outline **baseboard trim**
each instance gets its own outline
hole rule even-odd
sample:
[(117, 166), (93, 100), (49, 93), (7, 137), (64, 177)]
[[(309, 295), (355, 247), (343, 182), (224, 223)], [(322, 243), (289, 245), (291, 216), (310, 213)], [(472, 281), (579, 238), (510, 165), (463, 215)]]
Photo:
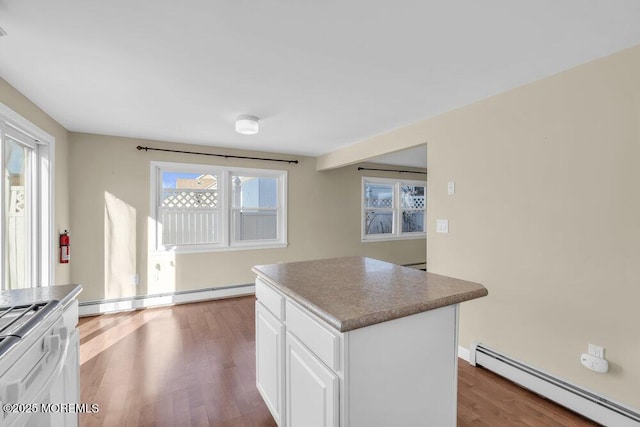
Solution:
[(181, 291), (150, 295), (135, 296), (128, 298), (123, 298), (104, 300), (88, 301), (79, 303), (79, 317), (92, 316), (107, 313), (136, 310), (140, 309), (180, 304), (210, 300), (243, 296), (255, 294), (255, 285), (251, 283), (247, 284), (194, 290), (190, 291)]
[(458, 358), (462, 359), (467, 362), (470, 362), (470, 350), (462, 346), (458, 346)]
[(479, 365), (499, 375), (556, 403), (599, 423), (607, 426), (628, 427), (640, 427), (640, 412), (635, 409), (610, 400), (592, 391), (588, 391), (566, 381), (551, 375), (490, 349), (479, 343), (475, 343), (470, 350), (459, 347), (459, 354), (468, 354), (470, 364), (474, 366)]

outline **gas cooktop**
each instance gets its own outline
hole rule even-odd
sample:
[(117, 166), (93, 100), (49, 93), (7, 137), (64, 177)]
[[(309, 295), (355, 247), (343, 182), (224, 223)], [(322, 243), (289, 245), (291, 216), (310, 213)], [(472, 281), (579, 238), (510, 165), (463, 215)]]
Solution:
[(47, 302), (38, 303), (27, 305), (4, 307), (0, 308), (0, 357), (5, 353), (23, 337), (34, 328), (58, 305), (58, 301), (49, 301)]

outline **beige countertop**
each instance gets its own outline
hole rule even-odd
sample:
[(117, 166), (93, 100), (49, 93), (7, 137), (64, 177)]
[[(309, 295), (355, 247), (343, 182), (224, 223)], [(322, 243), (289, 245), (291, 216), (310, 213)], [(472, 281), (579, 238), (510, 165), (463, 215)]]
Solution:
[(343, 332), (438, 308), (485, 296), (489, 293), (485, 287), (476, 283), (408, 268), (366, 257), (345, 257), (340, 258), (256, 266), (252, 269), (257, 275), (340, 331)]
[(36, 303), (47, 302), (51, 300), (56, 300), (63, 306), (75, 298), (82, 290), (82, 286), (78, 284), (69, 284), (65, 285), (57, 285), (42, 287), (17, 289), (13, 290), (4, 290), (0, 291), (0, 307), (7, 307), (24, 305), (28, 305)]

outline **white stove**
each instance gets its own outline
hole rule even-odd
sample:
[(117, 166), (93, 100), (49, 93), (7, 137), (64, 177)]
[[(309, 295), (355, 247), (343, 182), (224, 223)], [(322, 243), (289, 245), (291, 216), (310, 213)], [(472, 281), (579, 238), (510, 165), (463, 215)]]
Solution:
[(73, 406), (79, 399), (78, 347), (79, 347), (78, 331), (75, 327), (77, 322), (77, 302), (72, 303), (69, 307), (64, 308), (55, 300), (35, 304), (4, 307), (0, 308), (0, 426), (18, 427), (23, 426), (78, 426), (78, 415)]

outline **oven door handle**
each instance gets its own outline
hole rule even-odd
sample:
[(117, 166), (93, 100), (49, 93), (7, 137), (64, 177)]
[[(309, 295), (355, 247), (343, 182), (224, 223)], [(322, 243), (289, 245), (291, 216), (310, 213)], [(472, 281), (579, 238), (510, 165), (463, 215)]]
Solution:
[[(38, 402), (41, 397), (44, 393), (48, 392), (51, 384), (63, 369), (69, 346), (69, 335), (66, 327), (63, 326), (54, 328), (55, 333), (52, 335), (53, 347), (51, 350), (50, 355), (54, 355), (57, 351), (57, 358), (49, 375), (43, 384), (36, 389), (36, 395), (25, 401), (28, 402)], [(59, 341), (60, 345), (55, 346), (55, 341)], [(67, 403), (65, 402), (50, 402), (53, 403)]]
[[(37, 365), (31, 370), (30, 375), (26, 378), (18, 380), (8, 384), (3, 384), (0, 392), (2, 392), (3, 402), (12, 403), (39, 403), (39, 399), (44, 396), (44, 393), (49, 392), (49, 388), (52, 382), (58, 375), (62, 371), (68, 350), (69, 344), (69, 334), (66, 326), (60, 326), (53, 329), (54, 333), (45, 337), (43, 341), (43, 347), (45, 354)], [(47, 378), (41, 383), (34, 381), (34, 376), (48, 374)], [(52, 363), (51, 357), (55, 357), (55, 363)], [(30, 384), (26, 390), (25, 384)], [(28, 392), (35, 389), (33, 394)], [(51, 402), (54, 403), (67, 403), (65, 402)]]

